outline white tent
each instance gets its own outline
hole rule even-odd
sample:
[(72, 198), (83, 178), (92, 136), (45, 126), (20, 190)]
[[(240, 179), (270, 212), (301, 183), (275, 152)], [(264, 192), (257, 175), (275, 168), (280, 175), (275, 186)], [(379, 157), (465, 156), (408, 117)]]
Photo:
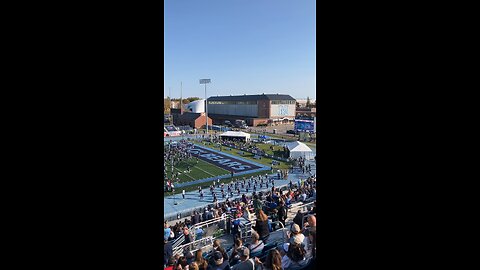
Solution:
[(241, 138), (245, 140), (245, 141), (249, 141), (250, 139), (250, 134), (243, 132), (232, 131), (228, 131), (220, 135), (220, 137), (235, 138)]
[(296, 141), (294, 142), (287, 143), (287, 148), (289, 149), (290, 153), (290, 158), (294, 158), (303, 157), (308, 160), (313, 159), (312, 152), (312, 150), (305, 144), (301, 142)]

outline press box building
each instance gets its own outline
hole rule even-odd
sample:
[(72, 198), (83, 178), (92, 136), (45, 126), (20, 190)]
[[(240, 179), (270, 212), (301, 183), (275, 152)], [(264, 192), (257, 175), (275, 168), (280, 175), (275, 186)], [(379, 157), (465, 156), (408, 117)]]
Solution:
[(275, 123), (291, 123), (295, 120), (296, 106), (296, 100), (289, 95), (277, 94), (263, 94), (261, 95), (220, 96), (210, 97), (209, 96), (207, 108), (209, 117), (213, 120), (214, 124), (223, 124), (225, 120), (245, 120), (248, 126), (256, 126), (260, 124)]

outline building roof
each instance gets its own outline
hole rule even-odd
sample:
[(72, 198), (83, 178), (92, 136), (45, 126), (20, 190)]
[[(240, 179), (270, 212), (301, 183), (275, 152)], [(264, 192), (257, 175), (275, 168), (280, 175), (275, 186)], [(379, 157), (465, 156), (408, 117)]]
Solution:
[(237, 101), (258, 100), (295, 100), (294, 98), (289, 95), (279, 94), (264, 94), (260, 95), (249, 95), (229, 96), (213, 96), (208, 98), (209, 101)]
[(195, 120), (201, 116), (203, 115), (200, 113), (184, 112), (183, 114), (178, 116), (180, 118), (177, 118), (186, 121), (190, 121)]
[(250, 134), (244, 132), (228, 131), (224, 133), (219, 136), (234, 137), (241, 137), (250, 138)]
[(296, 141), (294, 142), (287, 143), (287, 146), (290, 152), (312, 152), (312, 150), (305, 144), (301, 142)]

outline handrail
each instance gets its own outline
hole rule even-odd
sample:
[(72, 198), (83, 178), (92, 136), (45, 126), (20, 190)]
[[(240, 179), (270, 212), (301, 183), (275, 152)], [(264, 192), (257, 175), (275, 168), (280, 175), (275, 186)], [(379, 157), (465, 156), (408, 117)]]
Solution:
[(192, 225), (191, 226), (189, 229), (190, 230), (193, 228), (201, 227), (205, 225), (207, 225), (207, 228), (209, 224), (212, 223), (218, 222), (222, 220), (226, 219), (226, 215), (225, 217), (220, 217), (212, 219), (205, 221), (200, 222), (196, 224)]
[[(181, 245), (173, 249), (173, 255), (182, 254), (182, 251), (186, 251), (187, 250), (191, 252), (194, 252), (204, 247), (208, 246), (213, 245), (213, 242), (214, 238), (212, 237), (208, 237), (200, 239), (199, 239), (183, 245)], [(199, 248), (195, 248), (196, 245), (198, 244), (201, 243), (200, 247)], [(208, 241), (208, 245), (207, 243)]]
[(293, 207), (289, 208), (289, 210), (298, 209), (300, 208), (304, 211), (306, 207), (307, 207), (316, 203), (316, 199), (315, 201), (307, 203), (306, 203), (299, 205), (291, 206)]
[(173, 240), (172, 247), (172, 248), (176, 248), (178, 246), (182, 243), (184, 242), (185, 238), (185, 237), (183, 234), (181, 235), (177, 238)]
[[(189, 251), (195, 251), (199, 249), (199, 248), (191, 250), (195, 245), (203, 241), (203, 243), (210, 241), (212, 246), (216, 237), (211, 236), (193, 241), (193, 242), (182, 245), (185, 239), (184, 234), (175, 239), (172, 246), (174, 253), (184, 249), (186, 247), (191, 247)], [(211, 224), (217, 223), (223, 220), (232, 219), (232, 220), (237, 218), (227, 213), (224, 217), (220, 217), (210, 220), (201, 222), (191, 226), (189, 230), (199, 227), (207, 226)], [(251, 237), (251, 230), (253, 225), (259, 218), (255, 217), (250, 220), (241, 228), (240, 227), (241, 238), (245, 240)], [(280, 228), (274, 231), (285, 231), (282, 233), (283, 241), (284, 242), (286, 241), (286, 237), (285, 233), (286, 227), (279, 221), (274, 221), (270, 224), (280, 224)], [(304, 204), (290, 208), (289, 210), (301, 208), (303, 209), (310, 205), (314, 204), (316, 201)], [(191, 231), (192, 236), (196, 237), (195, 231)], [(204, 247), (211, 245), (209, 244), (205, 244), (201, 246)], [(304, 220), (309, 216), (310, 215), (305, 215)], [(291, 221), (287, 223), (291, 224)]]

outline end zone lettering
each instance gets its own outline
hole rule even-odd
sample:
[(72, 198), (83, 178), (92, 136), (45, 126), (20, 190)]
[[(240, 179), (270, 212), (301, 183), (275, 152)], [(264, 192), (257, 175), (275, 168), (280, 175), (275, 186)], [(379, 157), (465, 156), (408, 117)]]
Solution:
[(193, 155), (199, 158), (229, 171), (233, 170), (236, 172), (261, 168), (253, 164), (248, 163), (242, 160), (237, 159), (229, 157), (216, 153), (212, 152), (208, 150), (200, 149), (196, 146), (193, 147), (195, 148), (186, 150)]

